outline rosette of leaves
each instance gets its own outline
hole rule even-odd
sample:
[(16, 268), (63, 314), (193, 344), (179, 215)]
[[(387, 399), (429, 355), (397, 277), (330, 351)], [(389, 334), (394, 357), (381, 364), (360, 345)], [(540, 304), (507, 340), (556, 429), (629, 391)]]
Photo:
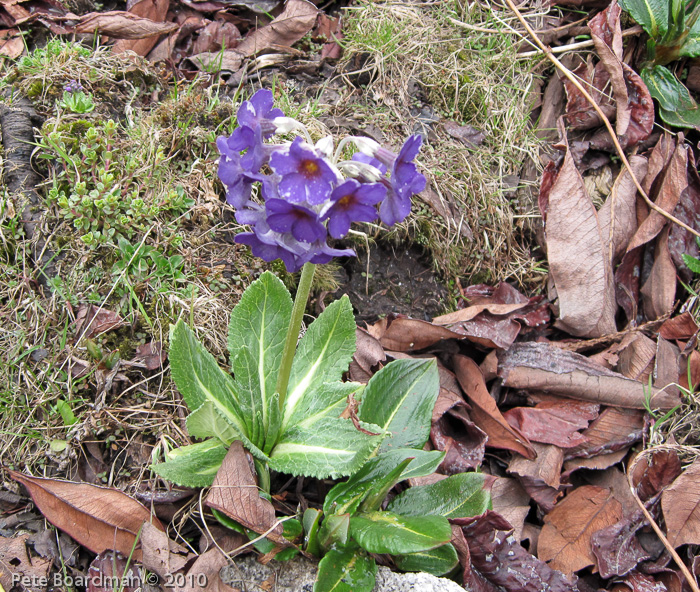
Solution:
[[(429, 433), (431, 413), (439, 391), (439, 380), (435, 360), (398, 360), (387, 365), (376, 376), (401, 377), (402, 390), (396, 388), (396, 381), (386, 383), (386, 392), (372, 394), (366, 400), (361, 383), (341, 382), (355, 351), (355, 323), (349, 298), (345, 297), (330, 304), (308, 328), (298, 344), (293, 362), (286, 396), (281, 407), (275, 388), (286, 334), (292, 312), (292, 300), (283, 283), (270, 272), (266, 272), (250, 285), (231, 314), (228, 342), (232, 375), (221, 368), (184, 322), (180, 321), (171, 329), (169, 358), (173, 378), (191, 412), (186, 421), (189, 434), (204, 441), (170, 451), (166, 462), (154, 465), (153, 470), (162, 477), (179, 484), (194, 487), (211, 485), (229, 446), (235, 440), (240, 440), (254, 457), (263, 488), (267, 469), (290, 474), (322, 478), (348, 476), (360, 469), (368, 458), (394, 441), (390, 433), (399, 430), (416, 431), (424, 442)], [(358, 401), (377, 409), (355, 420), (340, 417), (352, 393)], [(389, 417), (382, 408), (390, 396), (399, 396)]]
[[(439, 576), (454, 572), (459, 564), (457, 553), (450, 541), (452, 536), (449, 519), (476, 516), (491, 508), (488, 479), (481, 473), (464, 473), (444, 478), (432, 484), (412, 487), (396, 496), (381, 510), (390, 491), (399, 482), (432, 474), (443, 460), (444, 452), (422, 450), (430, 431), (422, 429), (427, 409), (419, 409), (412, 418), (398, 418), (401, 394), (411, 391), (408, 383), (412, 380), (391, 364), (369, 381), (357, 413), (360, 420), (372, 417), (388, 427), (392, 435), (382, 442), (377, 455), (368, 460), (361, 469), (344, 482), (333, 487), (326, 497), (322, 511), (310, 508), (303, 515), (306, 551), (322, 558), (313, 592), (370, 592), (375, 586), (376, 563), (371, 554), (391, 554), (398, 569), (405, 571), (420, 571)], [(396, 429), (403, 423), (408, 429)]]
[(620, 0), (620, 4), (644, 30), (648, 34), (647, 47), (647, 59), (642, 68), (640, 74), (652, 97), (659, 102), (659, 113), (663, 121), (671, 125), (683, 128), (700, 127), (700, 108), (688, 89), (666, 66), (681, 58), (692, 58), (700, 56), (700, 3), (696, 0)]

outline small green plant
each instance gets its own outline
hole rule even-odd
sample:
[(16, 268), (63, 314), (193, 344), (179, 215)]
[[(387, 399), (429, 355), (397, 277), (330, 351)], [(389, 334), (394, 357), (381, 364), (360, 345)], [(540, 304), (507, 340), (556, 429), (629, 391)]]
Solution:
[[(40, 158), (58, 160), (62, 169), (55, 177), (47, 198), (58, 206), (59, 217), (71, 221), (73, 226), (80, 234), (80, 238), (87, 246), (94, 248), (117, 241), (120, 236), (129, 239), (139, 232), (143, 232), (164, 212), (180, 215), (195, 203), (188, 198), (181, 187), (176, 187), (157, 200), (154, 196), (159, 178), (165, 174), (166, 160), (161, 148), (156, 149), (152, 163), (145, 163), (137, 145), (133, 145), (127, 150), (117, 150), (117, 124), (111, 120), (103, 123), (83, 121), (75, 122), (64, 129), (42, 129), (40, 145)], [(141, 176), (143, 166), (150, 164), (149, 176)]]
[(55, 68), (58, 63), (63, 63), (78, 58), (89, 58), (92, 54), (92, 50), (77, 43), (70, 42), (66, 42), (59, 38), (55, 38), (48, 41), (45, 47), (36, 49), (28, 55), (23, 57), (18, 61), (17, 66), (18, 73), (22, 76), (27, 76), (36, 74), (44, 71), (49, 68)]
[(688, 90), (666, 66), (681, 58), (694, 58), (700, 56), (700, 3), (696, 0), (620, 0), (621, 7), (630, 14), (648, 35), (646, 60), (642, 67), (640, 74), (652, 97), (659, 102), (660, 109), (659, 113), (663, 121), (671, 125), (682, 128), (700, 126), (700, 109)]
[(85, 92), (81, 84), (74, 80), (64, 87), (64, 93), (60, 106), (67, 109), (73, 113), (78, 114), (83, 114), (91, 112), (95, 109), (95, 104), (91, 94)]

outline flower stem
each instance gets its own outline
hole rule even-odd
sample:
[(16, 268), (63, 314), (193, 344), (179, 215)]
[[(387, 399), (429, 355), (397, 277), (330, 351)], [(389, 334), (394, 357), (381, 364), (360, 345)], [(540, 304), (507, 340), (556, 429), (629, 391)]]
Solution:
[(279, 398), (280, 411), (282, 412), (286, 396), (291, 369), (304, 313), (307, 304), (316, 265), (311, 263), (306, 263), (303, 267), (295, 298), (289, 327), (283, 352), (276, 388)]

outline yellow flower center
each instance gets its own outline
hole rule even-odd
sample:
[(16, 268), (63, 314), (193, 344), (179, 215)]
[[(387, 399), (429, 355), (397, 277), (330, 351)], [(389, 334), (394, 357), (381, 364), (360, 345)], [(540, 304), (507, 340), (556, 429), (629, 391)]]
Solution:
[(309, 176), (313, 176), (317, 174), (319, 170), (318, 164), (313, 160), (304, 160), (301, 164), (301, 170), (304, 175)]

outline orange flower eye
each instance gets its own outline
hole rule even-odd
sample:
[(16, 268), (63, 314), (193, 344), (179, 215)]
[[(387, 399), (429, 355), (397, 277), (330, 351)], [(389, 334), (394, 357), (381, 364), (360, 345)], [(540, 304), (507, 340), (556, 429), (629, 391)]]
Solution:
[(304, 160), (301, 164), (302, 173), (308, 176), (315, 175), (319, 171), (319, 167), (317, 163), (313, 160)]

